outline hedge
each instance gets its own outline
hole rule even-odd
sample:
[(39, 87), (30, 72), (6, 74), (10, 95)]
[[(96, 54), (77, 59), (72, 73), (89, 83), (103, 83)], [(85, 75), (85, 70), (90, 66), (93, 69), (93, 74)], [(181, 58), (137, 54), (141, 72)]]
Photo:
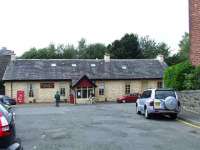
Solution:
[(200, 66), (198, 67), (193, 67), (190, 63), (189, 61), (186, 61), (181, 63), (170, 67), (166, 69), (164, 75), (164, 79), (165, 87), (170, 88), (172, 88), (178, 90), (193, 90), (200, 89)]

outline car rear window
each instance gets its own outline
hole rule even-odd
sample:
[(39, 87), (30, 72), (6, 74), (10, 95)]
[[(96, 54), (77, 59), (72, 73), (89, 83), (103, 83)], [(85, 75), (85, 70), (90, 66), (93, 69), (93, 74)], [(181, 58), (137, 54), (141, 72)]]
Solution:
[(158, 99), (164, 99), (170, 96), (175, 97), (176, 99), (175, 91), (169, 90), (156, 90), (155, 94), (155, 98)]

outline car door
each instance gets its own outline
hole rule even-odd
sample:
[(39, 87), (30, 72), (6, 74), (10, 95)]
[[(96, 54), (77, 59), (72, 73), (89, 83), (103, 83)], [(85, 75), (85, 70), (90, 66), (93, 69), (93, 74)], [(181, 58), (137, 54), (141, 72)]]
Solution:
[(130, 102), (131, 102), (132, 98), (132, 95), (130, 94), (128, 95), (127, 96), (127, 101)]
[(146, 103), (147, 99), (148, 101), (150, 97), (151, 99), (151, 92), (152, 94), (151, 90), (148, 90), (144, 91), (139, 101), (139, 103), (140, 107), (139, 105), (140, 109), (139, 107), (140, 111), (144, 112), (144, 107)]

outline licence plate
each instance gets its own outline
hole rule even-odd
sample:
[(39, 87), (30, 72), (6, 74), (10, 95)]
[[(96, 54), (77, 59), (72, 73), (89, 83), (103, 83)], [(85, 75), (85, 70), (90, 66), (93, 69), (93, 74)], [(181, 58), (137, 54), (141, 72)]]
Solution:
[(160, 101), (156, 101), (155, 103), (154, 101), (154, 107), (155, 109), (159, 109), (160, 107)]

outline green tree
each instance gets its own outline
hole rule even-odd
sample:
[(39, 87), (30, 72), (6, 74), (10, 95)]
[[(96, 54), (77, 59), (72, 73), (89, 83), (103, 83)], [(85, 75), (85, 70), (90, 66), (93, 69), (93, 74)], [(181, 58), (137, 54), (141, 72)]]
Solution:
[(36, 58), (34, 59), (38, 58), (37, 55), (38, 55), (37, 50), (36, 48), (32, 48), (28, 51), (24, 52), (24, 54), (19, 58), (28, 59), (33, 59)]
[(81, 50), (79, 54), (79, 58), (86, 59), (97, 59), (95, 58), (101, 59), (103, 58), (106, 50), (106, 46), (105, 45), (100, 43), (95, 43), (97, 44), (91, 44), (86, 46), (85, 49)]
[(141, 37), (139, 41), (141, 52), (142, 50), (142, 54), (143, 58), (147, 58), (152, 59), (157, 57), (155, 56), (159, 56), (157, 55), (161, 54), (163, 55), (165, 59), (169, 57), (170, 52), (170, 48), (163, 42), (162, 43), (158, 43), (154, 40), (149, 38), (149, 36), (144, 36), (146, 37)]
[(189, 60), (189, 46), (190, 48), (189, 39), (189, 35), (190, 34), (186, 33), (182, 36), (182, 39), (179, 44), (179, 51), (178, 53), (171, 56), (167, 57), (165, 61), (166, 61), (166, 62), (169, 66), (181, 63), (181, 62)]
[(178, 54), (175, 54), (166, 58), (165, 61), (168, 65), (169, 66), (175, 65), (182, 62), (182, 60), (180, 58), (180, 53), (176, 53)]
[(68, 59), (77, 58), (77, 50), (75, 49), (73, 45), (65, 45), (61, 44), (56, 47), (54, 44), (49, 44), (49, 46), (44, 48), (36, 49), (37, 48), (32, 48), (28, 51), (23, 54), (20, 58), (27, 59)]
[(126, 34), (119, 40), (115, 40), (113, 43), (108, 46), (108, 50), (112, 58), (117, 59), (128, 59), (141, 58), (142, 56), (142, 55), (139, 44), (138, 40), (138, 36), (134, 34)]
[(64, 59), (73, 59), (78, 58), (78, 52), (74, 47), (73, 45), (68, 45), (63, 48), (62, 57)]
[(181, 60), (189, 60), (189, 54), (190, 44), (189, 37), (189, 33), (185, 33), (182, 37), (182, 39), (179, 44), (180, 52), (180, 56)]

